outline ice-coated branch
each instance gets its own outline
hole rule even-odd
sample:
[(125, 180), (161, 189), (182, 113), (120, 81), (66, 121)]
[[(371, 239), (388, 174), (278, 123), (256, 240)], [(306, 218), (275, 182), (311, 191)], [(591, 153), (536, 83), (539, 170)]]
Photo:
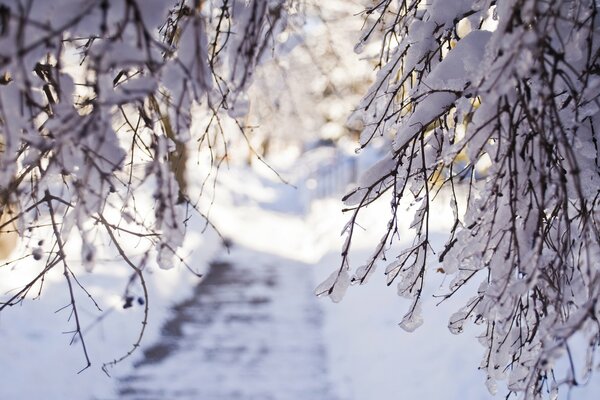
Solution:
[[(458, 334), (469, 320), (484, 327), (481, 341), (486, 350), (481, 367), (488, 373), (488, 387), (494, 392), (497, 381), (505, 381), (509, 392), (536, 399), (556, 395), (560, 386), (579, 386), (597, 366), (592, 364), (600, 333), (598, 308), (600, 273), (600, 233), (598, 226), (600, 183), (598, 143), (600, 79), (598, 73), (600, 38), (597, 2), (590, 0), (566, 0), (550, 2), (532, 0), (488, 1), (463, 0), (375, 2), (365, 10), (363, 35), (356, 50), (362, 51), (372, 43), (380, 43), (378, 76), (352, 117), (363, 124), (360, 146), (368, 146), (377, 136), (389, 141), (389, 155), (372, 167), (346, 199), (352, 210), (337, 280), (328, 279), (320, 294), (340, 294), (349, 282), (362, 283), (381, 261), (395, 259), (385, 268), (389, 283), (397, 281), (399, 293), (413, 301), (401, 325), (412, 331), (421, 321), (417, 313), (428, 278), (435, 270), (451, 277), (442, 301), (472, 287), (466, 282), (479, 281), (479, 287), (465, 306), (450, 318), (449, 329)], [(348, 258), (359, 212), (385, 193), (391, 194), (391, 216), (372, 257), (352, 274)], [(455, 215), (446, 244), (434, 250), (428, 229), (431, 212), (439, 200), (449, 198)], [(392, 246), (400, 199), (413, 199), (415, 214), (413, 244), (404, 250)], [(569, 366), (563, 377), (556, 365), (566, 359)], [(425, 262), (429, 254), (435, 253), (441, 265)], [(577, 358), (570, 355), (576, 349), (589, 355)]]

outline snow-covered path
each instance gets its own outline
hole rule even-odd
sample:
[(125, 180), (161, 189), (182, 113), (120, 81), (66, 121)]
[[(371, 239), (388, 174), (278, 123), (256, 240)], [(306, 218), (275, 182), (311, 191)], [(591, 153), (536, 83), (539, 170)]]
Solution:
[(238, 254), (237, 263), (219, 262), (213, 264), (207, 277), (196, 287), (193, 297), (175, 306), (172, 317), (164, 324), (160, 341), (146, 348), (132, 375), (122, 378), (119, 387), (119, 398), (137, 400), (172, 399), (190, 399), (299, 400), (304, 399), (325, 400), (334, 399), (327, 373), (327, 360), (322, 334), (322, 318), (318, 300), (311, 295), (313, 283), (308, 265), (245, 250)]

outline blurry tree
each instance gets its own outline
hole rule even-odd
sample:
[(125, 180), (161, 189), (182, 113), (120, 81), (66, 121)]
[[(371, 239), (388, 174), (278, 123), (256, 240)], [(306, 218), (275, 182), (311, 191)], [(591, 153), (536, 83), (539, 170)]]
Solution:
[(361, 27), (361, 19), (355, 16), (364, 8), (357, 0), (336, 0), (325, 2), (312, 0), (299, 2), (300, 8), (295, 24), (288, 24), (288, 30), (281, 37), (285, 44), (271, 60), (263, 64), (257, 69), (254, 82), (249, 91), (250, 109), (248, 125), (260, 127), (253, 136), (257, 147), (266, 144), (267, 153), (291, 146), (306, 148), (306, 143), (320, 139), (347, 140), (347, 115), (356, 105), (371, 83), (372, 67), (368, 60), (358, 60), (353, 51), (354, 42)]
[[(459, 334), (468, 320), (483, 327), (480, 341), (486, 350), (480, 368), (487, 373), (487, 386), (494, 393), (497, 381), (506, 379), (509, 392), (527, 398), (556, 397), (560, 385), (571, 387), (585, 383), (598, 366), (594, 356), (600, 341), (600, 231), (599, 224), (600, 176), (598, 147), (600, 76), (600, 18), (596, 0), (429, 0), (374, 0), (364, 13), (364, 27), (356, 51), (368, 53), (373, 44), (378, 48), (378, 76), (351, 118), (362, 122), (361, 148), (380, 136), (392, 138), (388, 155), (371, 168), (344, 200), (350, 213), (340, 267), (316, 291), (339, 301), (350, 283), (364, 284), (378, 263), (384, 262), (388, 284), (396, 283), (399, 294), (412, 300), (401, 326), (410, 332), (423, 323), (420, 311), (424, 286), (436, 271), (450, 276), (442, 302), (461, 291), (471, 291), (472, 298), (449, 319), (449, 330)], [(348, 257), (361, 210), (381, 197), (391, 202), (391, 215), (370, 260), (352, 272)], [(446, 244), (437, 249), (430, 235), (430, 221), (436, 217), (435, 202), (448, 197), (455, 215)], [(390, 245), (399, 236), (398, 210), (402, 199), (411, 200), (415, 210), (413, 244), (400, 250)]]

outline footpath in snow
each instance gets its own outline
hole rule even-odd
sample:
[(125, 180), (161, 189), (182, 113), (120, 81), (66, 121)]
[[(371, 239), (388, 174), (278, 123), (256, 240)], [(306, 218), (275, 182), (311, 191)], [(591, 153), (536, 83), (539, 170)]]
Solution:
[(196, 288), (191, 298), (173, 307), (173, 313), (163, 325), (162, 334), (157, 342), (146, 347), (132, 374), (120, 379), (119, 399), (149, 400), (154, 399), (220, 399), (224, 400), (247, 399), (299, 400), (304, 399), (335, 400), (327, 374), (327, 355), (322, 333), (322, 312), (316, 298), (309, 296), (314, 286), (307, 265), (273, 256), (262, 255), (248, 250), (234, 250), (234, 255), (227, 260), (213, 263), (207, 276)]

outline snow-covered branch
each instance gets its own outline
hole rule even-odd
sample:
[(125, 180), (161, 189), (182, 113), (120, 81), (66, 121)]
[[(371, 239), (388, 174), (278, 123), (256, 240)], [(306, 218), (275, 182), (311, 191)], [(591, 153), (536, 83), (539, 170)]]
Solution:
[[(568, 0), (549, 2), (533, 0), (487, 1), (483, 0), (379, 1), (366, 10), (363, 34), (358, 50), (378, 42), (380, 65), (376, 80), (352, 117), (364, 125), (360, 145), (365, 148), (376, 136), (390, 140), (390, 150), (385, 159), (375, 165), (345, 200), (352, 211), (339, 270), (316, 291), (338, 299), (350, 282), (364, 283), (377, 264), (387, 259), (388, 282), (397, 281), (400, 294), (414, 300), (401, 325), (411, 331), (423, 321), (418, 313), (423, 283), (436, 270), (453, 278), (443, 298), (449, 298), (473, 280), (480, 281), (479, 289), (468, 303), (450, 318), (449, 328), (457, 334), (468, 319), (485, 327), (481, 339), (486, 351), (481, 367), (487, 371), (489, 388), (494, 392), (497, 380), (506, 380), (509, 390), (530, 399), (554, 395), (562, 383), (572, 387), (584, 382), (595, 367), (592, 360), (600, 335), (599, 313), (596, 306), (600, 293), (600, 237), (598, 228), (599, 174), (597, 135), (600, 79), (597, 74), (600, 39), (597, 3), (591, 0)], [(360, 211), (385, 193), (391, 193), (392, 215), (371, 259), (350, 277), (348, 255)], [(446, 246), (433, 250), (427, 229), (438, 198), (450, 198), (455, 218)], [(413, 245), (401, 251), (391, 246), (397, 231), (397, 210), (403, 198), (412, 198), (416, 208)], [(577, 365), (569, 355), (567, 372), (561, 377), (555, 363), (569, 351), (574, 335), (582, 335), (587, 362)], [(442, 266), (426, 262), (435, 254)]]

